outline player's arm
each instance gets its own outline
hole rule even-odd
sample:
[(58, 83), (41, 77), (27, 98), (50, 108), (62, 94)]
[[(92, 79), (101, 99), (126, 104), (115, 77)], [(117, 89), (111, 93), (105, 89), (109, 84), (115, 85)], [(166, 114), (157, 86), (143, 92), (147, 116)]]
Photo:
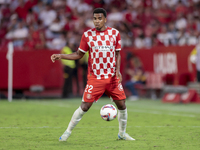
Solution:
[(119, 80), (119, 83), (123, 82), (122, 81), (122, 76), (120, 72), (120, 70), (121, 58), (120, 51), (116, 51), (116, 75)]
[(75, 60), (79, 59), (83, 57), (85, 53), (84, 53), (79, 50), (75, 52), (70, 54), (53, 54), (51, 57), (52, 62), (55, 62), (55, 60), (65, 59), (70, 60)]
[(116, 75), (119, 80), (119, 82), (120, 84), (122, 80), (122, 76), (120, 72), (121, 57), (120, 53), (121, 47), (121, 40), (120, 33), (118, 33), (116, 39), (117, 42), (116, 43), (115, 50), (116, 48)]
[(78, 51), (75, 52), (70, 54), (53, 54), (51, 57), (52, 62), (55, 62), (55, 60), (65, 59), (70, 60), (76, 60), (82, 58), (89, 48), (88, 44), (87, 43), (87, 37), (86, 39), (85, 34), (83, 34), (81, 39), (80, 46), (79, 45)]

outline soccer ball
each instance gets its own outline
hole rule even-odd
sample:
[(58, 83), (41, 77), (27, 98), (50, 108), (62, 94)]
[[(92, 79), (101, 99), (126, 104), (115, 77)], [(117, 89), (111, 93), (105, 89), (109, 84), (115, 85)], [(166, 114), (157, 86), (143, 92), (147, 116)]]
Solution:
[(103, 106), (100, 111), (101, 118), (106, 121), (111, 121), (115, 119), (117, 115), (117, 109), (115, 108), (116, 107), (111, 104), (107, 104)]

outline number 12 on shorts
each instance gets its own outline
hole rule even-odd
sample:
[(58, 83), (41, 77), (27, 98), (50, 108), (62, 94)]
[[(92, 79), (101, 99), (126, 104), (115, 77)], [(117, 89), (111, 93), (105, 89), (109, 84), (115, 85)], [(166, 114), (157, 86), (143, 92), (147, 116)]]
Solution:
[(85, 90), (85, 92), (92, 93), (93, 85), (88, 85), (87, 83)]

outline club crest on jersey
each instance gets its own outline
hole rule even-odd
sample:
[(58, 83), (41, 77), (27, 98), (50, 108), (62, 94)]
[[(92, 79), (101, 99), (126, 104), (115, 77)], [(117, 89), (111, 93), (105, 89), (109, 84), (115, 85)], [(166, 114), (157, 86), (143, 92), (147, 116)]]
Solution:
[(117, 85), (119, 86), (118, 87), (119, 91), (123, 91), (123, 88), (121, 83)]
[(111, 37), (109, 38), (110, 42), (114, 43), (114, 39), (115, 38)]

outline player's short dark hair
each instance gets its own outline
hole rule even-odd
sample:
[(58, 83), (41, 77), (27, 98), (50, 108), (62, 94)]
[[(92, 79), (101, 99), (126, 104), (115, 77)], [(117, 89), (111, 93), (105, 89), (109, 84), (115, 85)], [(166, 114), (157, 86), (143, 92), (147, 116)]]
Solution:
[(95, 10), (94, 8), (93, 15), (96, 13), (103, 13), (103, 14), (106, 19), (107, 15), (106, 10), (102, 8), (96, 8)]

